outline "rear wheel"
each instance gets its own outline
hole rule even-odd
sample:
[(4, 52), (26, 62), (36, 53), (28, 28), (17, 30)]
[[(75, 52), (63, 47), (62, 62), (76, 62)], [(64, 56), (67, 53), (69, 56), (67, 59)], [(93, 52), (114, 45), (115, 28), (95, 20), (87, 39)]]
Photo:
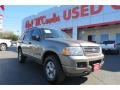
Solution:
[(55, 56), (48, 56), (45, 60), (44, 66), (43, 67), (45, 76), (46, 76), (47, 81), (53, 84), (57, 84), (63, 82), (65, 78), (65, 76), (60, 63), (59, 60), (59, 58)]
[(21, 63), (25, 63), (26, 59), (24, 55), (23, 54), (21, 49), (18, 49), (18, 61)]
[(7, 47), (7, 45), (5, 44), (0, 44), (0, 50), (2, 51), (6, 51)]

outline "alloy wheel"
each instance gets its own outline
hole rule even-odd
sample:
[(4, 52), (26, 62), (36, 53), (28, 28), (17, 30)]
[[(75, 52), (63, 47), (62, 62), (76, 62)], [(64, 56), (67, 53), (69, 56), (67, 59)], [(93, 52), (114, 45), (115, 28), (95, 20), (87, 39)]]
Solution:
[(56, 71), (54, 63), (51, 61), (49, 61), (46, 65), (46, 73), (49, 79), (53, 80), (54, 79), (56, 75)]

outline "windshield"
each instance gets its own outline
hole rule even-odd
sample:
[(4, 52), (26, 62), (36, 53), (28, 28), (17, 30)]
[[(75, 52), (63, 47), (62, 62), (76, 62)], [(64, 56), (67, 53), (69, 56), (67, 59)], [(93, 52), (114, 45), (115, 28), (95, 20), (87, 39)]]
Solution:
[(60, 38), (67, 39), (71, 39), (71, 37), (69, 35), (62, 31), (58, 30), (46, 29), (43, 30), (44, 36), (46, 38)]

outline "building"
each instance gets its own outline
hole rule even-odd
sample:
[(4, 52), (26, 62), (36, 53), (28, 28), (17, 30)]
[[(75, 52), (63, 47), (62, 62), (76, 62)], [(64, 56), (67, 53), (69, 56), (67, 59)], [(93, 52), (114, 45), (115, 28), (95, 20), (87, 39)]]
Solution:
[(61, 6), (57, 7), (58, 6), (49, 9), (45, 11), (41, 12), (36, 15), (31, 15), (27, 17), (23, 20), (22, 30), (24, 31), (28, 29), (28, 28), (37, 27), (52, 28), (58, 30), (62, 30), (70, 35), (72, 38), (80, 40), (78, 39), (80, 39), (88, 41), (94, 41), (98, 43), (100, 43), (106, 40), (116, 40), (118, 43), (120, 40), (120, 6), (118, 5), (82, 5), (80, 6), (69, 5), (65, 6)]
[(3, 15), (0, 15), (0, 32), (3, 31)]

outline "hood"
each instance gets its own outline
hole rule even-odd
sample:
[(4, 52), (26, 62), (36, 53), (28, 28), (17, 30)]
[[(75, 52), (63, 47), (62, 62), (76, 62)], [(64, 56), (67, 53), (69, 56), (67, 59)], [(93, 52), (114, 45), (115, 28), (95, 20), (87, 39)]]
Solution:
[(94, 43), (81, 40), (78, 40), (68, 39), (54, 38), (48, 38), (44, 39), (47, 40), (56, 42), (66, 44), (69, 46), (100, 46), (98, 44)]

